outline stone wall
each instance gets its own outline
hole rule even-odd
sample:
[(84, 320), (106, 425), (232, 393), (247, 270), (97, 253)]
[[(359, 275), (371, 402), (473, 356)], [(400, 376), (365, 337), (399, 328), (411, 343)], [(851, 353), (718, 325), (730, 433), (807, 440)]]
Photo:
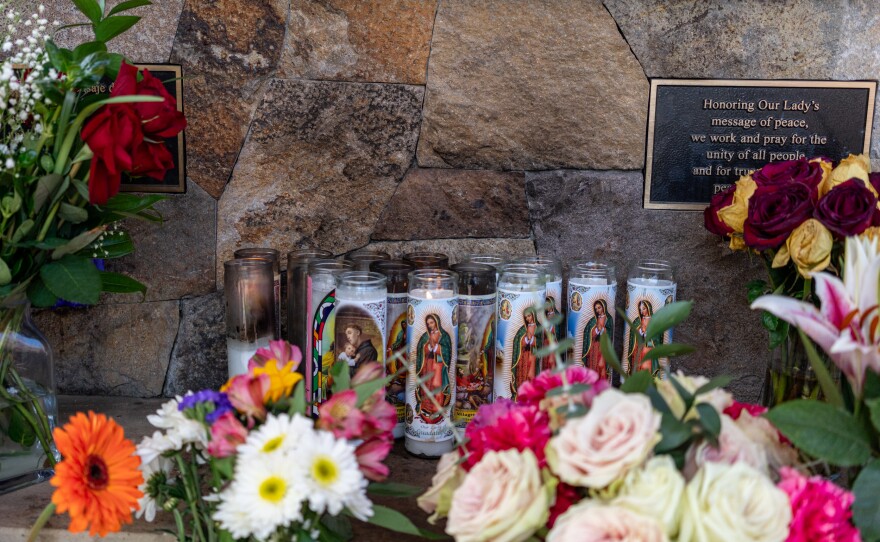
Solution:
[[(44, 312), (37, 317), (56, 349), (59, 383), (63, 392), (153, 396), (220, 384), (226, 367), (220, 269), (236, 247), (269, 245), (284, 251), (316, 245), (340, 254), (366, 246), (397, 252), (426, 247), (455, 255), (473, 251), (553, 254), (565, 260), (592, 258), (614, 263), (621, 281), (638, 258), (658, 256), (675, 262), (681, 299), (696, 300), (695, 315), (677, 331), (679, 339), (699, 346), (699, 353), (677, 362), (685, 371), (736, 376), (732, 387), (741, 399), (756, 400), (768, 354), (765, 335), (745, 300), (745, 283), (763, 272), (757, 259), (731, 253), (703, 230), (701, 214), (641, 209), (649, 77), (872, 79), (880, 73), (880, 16), (867, 1), (651, 0), (155, 0), (139, 29), (111, 43), (137, 63), (170, 62), (183, 64), (187, 131), (188, 191), (161, 204), (166, 226), (131, 224), (138, 254), (114, 265), (151, 285), (146, 303), (114, 295), (93, 309)], [(70, 0), (47, 0), (52, 16), (66, 23), (77, 21)], [(875, 125), (872, 155), (880, 158), (880, 129)], [(79, 28), (60, 40), (80, 39)]]

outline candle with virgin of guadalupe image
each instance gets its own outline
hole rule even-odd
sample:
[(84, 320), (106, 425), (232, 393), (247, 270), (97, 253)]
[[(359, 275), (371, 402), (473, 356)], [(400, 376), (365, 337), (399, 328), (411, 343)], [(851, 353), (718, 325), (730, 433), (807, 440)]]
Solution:
[(497, 327), (495, 397), (516, 399), (519, 388), (524, 382), (534, 379), (540, 371), (540, 361), (537, 356), (537, 351), (541, 346), (538, 326), (537, 311), (544, 310), (547, 276), (533, 265), (511, 264), (503, 267), (500, 275), (497, 292)]
[(617, 288), (614, 267), (603, 263), (591, 262), (574, 263), (569, 273), (568, 294), (567, 335), (574, 343), (569, 355), (572, 362), (595, 371), (610, 383), (613, 377), (613, 368), (607, 364), (601, 349), (601, 339), (604, 334), (613, 344), (615, 316), (615, 304)]
[[(562, 306), (563, 298), (563, 279), (561, 262), (557, 259), (544, 256), (535, 256), (515, 260), (519, 264), (534, 265), (544, 272), (547, 278), (545, 293), (545, 303), (544, 308), (546, 319), (550, 322), (558, 316), (563, 314)], [(557, 343), (562, 336), (565, 326), (564, 322), (557, 324), (550, 323), (549, 327), (540, 333), (542, 347), (549, 347), (551, 336)], [(555, 355), (549, 354), (541, 358), (541, 370), (553, 370), (556, 366), (557, 360)], [(561, 361), (565, 361), (564, 351), (560, 356)]]
[(630, 272), (627, 284), (626, 320), (624, 328), (622, 367), (624, 371), (621, 380), (638, 371), (649, 370), (655, 377), (666, 378), (668, 371), (669, 358), (662, 357), (653, 359), (647, 355), (652, 349), (662, 344), (672, 343), (672, 330), (667, 330), (661, 337), (648, 337), (647, 329), (656, 311), (676, 300), (676, 286), (671, 265), (664, 260), (641, 260)]

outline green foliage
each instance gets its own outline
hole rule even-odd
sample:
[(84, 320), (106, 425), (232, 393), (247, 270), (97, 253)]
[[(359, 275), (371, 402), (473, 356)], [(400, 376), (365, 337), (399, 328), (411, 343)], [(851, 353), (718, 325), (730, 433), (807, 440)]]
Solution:
[(48, 289), (56, 296), (71, 302), (93, 305), (97, 303), (102, 289), (101, 277), (98, 270), (90, 259), (71, 255), (67, 255), (57, 261), (53, 261), (41, 267), (40, 276)]
[(858, 466), (864, 464), (871, 455), (870, 441), (863, 428), (851, 413), (822, 402), (807, 400), (797, 400), (780, 404), (765, 414), (768, 420), (797, 447), (811, 456), (838, 466)]
[(407, 484), (371, 482), (367, 489), (368, 493), (379, 496), (405, 498), (417, 496), (424, 492), (424, 488), (409, 485)]
[(826, 365), (817, 352), (811, 340), (799, 328), (798, 332), (801, 340), (804, 346), (810, 363), (825, 397), (828, 402), (834, 406), (841, 408), (844, 406), (843, 398), (838, 387), (835, 383)]
[(654, 313), (646, 331), (646, 336), (647, 340), (655, 339), (663, 335), (667, 330), (671, 329), (686, 319), (690, 315), (693, 305), (693, 301), (681, 301), (668, 304), (663, 307)]
[(880, 460), (874, 458), (861, 472), (856, 479), (853, 486), (853, 492), (855, 496), (855, 501), (852, 508), (854, 524), (859, 528), (863, 540), (880, 540), (880, 491), (876, 490), (880, 487)]
[(349, 368), (347, 364), (343, 363), (336, 363), (331, 367), (332, 385), (332, 391), (335, 393), (341, 392), (351, 388)]
[(147, 288), (144, 284), (132, 278), (122, 274), (102, 271), (100, 274), (102, 287), (102, 291), (110, 293), (139, 293), (143, 295), (142, 299), (145, 299)]
[(395, 532), (426, 538), (432, 540), (445, 540), (449, 538), (445, 535), (441, 535), (421, 529), (414, 525), (411, 520), (401, 513), (387, 507), (379, 505), (373, 505), (373, 516), (369, 518), (368, 522)]
[(639, 371), (626, 378), (620, 389), (626, 393), (645, 393), (652, 384), (653, 382), (653, 378), (651, 372), (646, 370), (647, 371)]
[(37, 439), (37, 435), (35, 430), (22, 413), (19, 408), (7, 408), (6, 410), (8, 417), (8, 426), (6, 433), (10, 440), (18, 444), (24, 448), (29, 448), (34, 445)]

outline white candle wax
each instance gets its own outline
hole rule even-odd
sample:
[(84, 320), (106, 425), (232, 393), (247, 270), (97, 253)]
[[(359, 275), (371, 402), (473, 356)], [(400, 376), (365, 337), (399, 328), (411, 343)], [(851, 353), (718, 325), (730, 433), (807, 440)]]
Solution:
[(259, 348), (269, 348), (270, 337), (265, 337), (253, 342), (248, 342), (227, 338), (228, 362), (228, 374), (230, 378), (243, 374), (248, 373), (248, 363)]

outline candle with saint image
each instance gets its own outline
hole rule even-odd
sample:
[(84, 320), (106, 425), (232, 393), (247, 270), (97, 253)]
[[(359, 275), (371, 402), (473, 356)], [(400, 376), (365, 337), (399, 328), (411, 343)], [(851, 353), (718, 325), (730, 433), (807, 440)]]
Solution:
[(615, 317), (615, 304), (617, 288), (614, 267), (600, 262), (580, 262), (573, 265), (570, 269), (567, 295), (568, 309), (566, 321), (567, 335), (574, 343), (568, 357), (575, 364), (587, 367), (595, 371), (604, 379), (611, 382), (613, 375), (612, 367), (607, 364), (601, 351), (601, 336), (605, 335), (613, 342)]
[(262, 259), (237, 259), (224, 262), (224, 290), (225, 296), (228, 358), (228, 371), (229, 377), (247, 373), (249, 361), (259, 348), (267, 347), (274, 334), (275, 329), (274, 286), (274, 275), (272, 262)]
[(669, 262), (661, 260), (641, 260), (630, 272), (627, 283), (626, 319), (624, 329), (622, 367), (624, 371), (621, 380), (637, 371), (648, 370), (655, 376), (666, 378), (668, 371), (669, 358), (646, 359), (646, 354), (652, 349), (661, 344), (669, 344), (672, 340), (672, 330), (667, 330), (661, 337), (648, 337), (646, 332), (654, 313), (666, 305), (675, 301), (677, 285), (674, 280), (673, 270)]
[(405, 447), (412, 454), (427, 457), (438, 457), (453, 449), (454, 443), (451, 418), (455, 397), (455, 370), (458, 348), (458, 275), (452, 271), (435, 269), (424, 269), (410, 272), (407, 317), (407, 359)]
[[(562, 267), (561, 262), (555, 258), (544, 256), (536, 256), (517, 259), (514, 263), (521, 264), (534, 265), (544, 273), (547, 278), (545, 294), (545, 314), (549, 323), (558, 316), (563, 314), (562, 309), (563, 284)], [(562, 335), (561, 330), (565, 328), (564, 323), (558, 324), (550, 324), (550, 328), (541, 331), (541, 346), (546, 347), (550, 345), (550, 335), (557, 343)], [(552, 355), (547, 355), (540, 360), (540, 370), (553, 370), (556, 366), (556, 357)], [(559, 356), (565, 361), (564, 352)]]
[(540, 361), (537, 357), (537, 351), (540, 347), (537, 311), (544, 310), (545, 302), (547, 276), (535, 265), (509, 264), (502, 267), (497, 290), (497, 332), (496, 357), (495, 398), (501, 397), (516, 399), (519, 388), (524, 382), (534, 379), (540, 370)]

